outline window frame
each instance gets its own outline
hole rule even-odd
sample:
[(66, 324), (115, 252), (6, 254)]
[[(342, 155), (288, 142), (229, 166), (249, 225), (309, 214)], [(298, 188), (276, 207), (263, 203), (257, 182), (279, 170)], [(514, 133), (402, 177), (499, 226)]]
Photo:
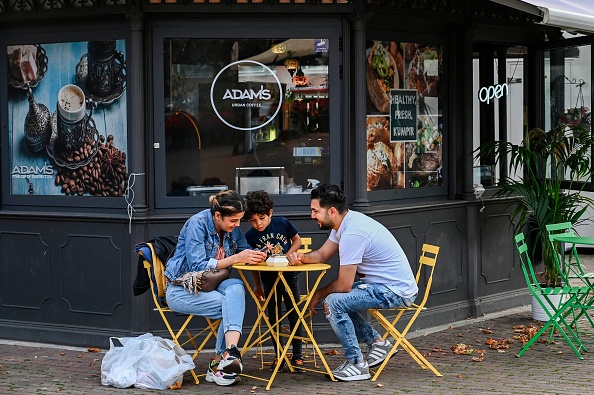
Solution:
[[(341, 99), (343, 90), (341, 74), (342, 64), (342, 53), (339, 45), (342, 35), (342, 25), (338, 19), (315, 19), (295, 21), (287, 20), (251, 19), (249, 20), (233, 20), (234, 24), (229, 20), (201, 20), (198, 29), (195, 21), (156, 21), (153, 25), (152, 37), (153, 93), (153, 120), (152, 118), (154, 143), (159, 143), (159, 148), (154, 148), (153, 174), (155, 209), (163, 209), (204, 208), (209, 207), (208, 196), (167, 196), (166, 173), (164, 168), (161, 164), (165, 163), (165, 146), (164, 81), (163, 40), (172, 38), (189, 39), (231, 39), (235, 38), (250, 39), (326, 38), (330, 39), (328, 84), (330, 103), (330, 133), (329, 138), (330, 152), (329, 181), (338, 185), (341, 181), (342, 135), (342, 115), (345, 110)], [(310, 206), (309, 194), (292, 195), (288, 194), (274, 195), (275, 207)], [(230, 185), (230, 190), (235, 187)]]

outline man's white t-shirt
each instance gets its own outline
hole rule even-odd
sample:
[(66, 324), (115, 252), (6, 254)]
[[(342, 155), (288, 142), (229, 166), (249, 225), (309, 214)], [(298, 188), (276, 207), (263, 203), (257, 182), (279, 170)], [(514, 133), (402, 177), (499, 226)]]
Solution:
[(418, 288), (407, 258), (398, 242), (388, 229), (375, 220), (361, 213), (349, 210), (337, 231), (333, 229), (330, 233), (329, 240), (339, 245), (339, 251), (340, 265), (347, 265), (358, 264), (357, 273), (364, 283), (378, 283), (387, 285), (393, 292), (402, 297), (408, 298), (418, 294)]

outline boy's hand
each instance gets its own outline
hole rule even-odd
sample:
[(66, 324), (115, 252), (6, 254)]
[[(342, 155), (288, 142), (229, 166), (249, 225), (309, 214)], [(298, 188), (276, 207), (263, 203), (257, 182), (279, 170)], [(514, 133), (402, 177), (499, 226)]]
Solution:
[(265, 300), (264, 293), (264, 291), (261, 285), (256, 285), (253, 290), (258, 300), (262, 302)]
[(303, 257), (303, 253), (301, 253), (296, 251), (286, 255), (286, 257), (289, 263), (289, 265), (299, 265), (302, 263), (301, 261)]

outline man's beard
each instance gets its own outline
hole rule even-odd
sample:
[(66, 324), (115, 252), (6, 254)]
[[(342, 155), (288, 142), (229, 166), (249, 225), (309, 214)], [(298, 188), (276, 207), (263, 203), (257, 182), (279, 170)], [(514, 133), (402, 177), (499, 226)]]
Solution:
[(318, 225), (320, 230), (329, 230), (333, 229), (334, 224), (331, 221), (327, 222), (317, 221), (319, 222)]

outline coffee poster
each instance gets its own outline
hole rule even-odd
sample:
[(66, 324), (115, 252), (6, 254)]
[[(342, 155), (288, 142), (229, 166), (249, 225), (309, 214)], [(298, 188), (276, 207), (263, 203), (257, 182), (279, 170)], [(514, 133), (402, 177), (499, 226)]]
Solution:
[(107, 40), (77, 42), (11, 45), (6, 47), (8, 63), (8, 112), (10, 167), (10, 194), (15, 195), (49, 195), (114, 197), (123, 196), (127, 183), (127, 132), (125, 40)]
[(425, 187), (442, 185), (443, 181), (442, 139), (443, 133), (442, 110), (441, 105), (445, 91), (442, 87), (443, 70), (441, 46), (418, 43), (411, 43), (391, 41), (369, 41), (367, 45), (366, 59), (367, 111), (366, 139), (367, 143), (367, 191)]

